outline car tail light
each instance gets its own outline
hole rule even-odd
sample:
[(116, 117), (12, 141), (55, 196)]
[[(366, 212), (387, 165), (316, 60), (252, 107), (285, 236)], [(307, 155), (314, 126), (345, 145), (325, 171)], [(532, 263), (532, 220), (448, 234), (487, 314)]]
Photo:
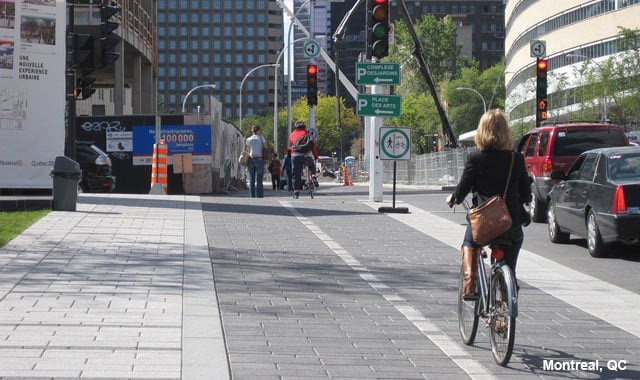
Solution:
[(546, 176), (550, 175), (550, 174), (553, 170), (553, 163), (551, 159), (550, 158), (546, 158), (543, 164), (542, 169), (543, 175)]
[(623, 186), (618, 186), (615, 191), (613, 199), (613, 203), (612, 212), (614, 215), (623, 214), (627, 214), (627, 208), (625, 199), (624, 190)]

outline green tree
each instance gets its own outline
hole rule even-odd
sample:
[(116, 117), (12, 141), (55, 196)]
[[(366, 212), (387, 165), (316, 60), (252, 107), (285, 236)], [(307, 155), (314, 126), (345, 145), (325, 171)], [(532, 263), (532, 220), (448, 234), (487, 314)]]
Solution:
[[(484, 102), (486, 104), (487, 109), (496, 108), (504, 108), (505, 96), (504, 71), (504, 63), (501, 62), (483, 71), (480, 71), (476, 61), (472, 66), (463, 68), (462, 69), (459, 77), (446, 83), (445, 90), (445, 98), (447, 99), (450, 122), (455, 133), (460, 134), (477, 128), (478, 122), (484, 111)], [(471, 90), (477, 91), (480, 95)]]
[(423, 93), (409, 94), (403, 97), (401, 114), (399, 118), (389, 121), (399, 126), (408, 127), (412, 129), (412, 141), (413, 145), (412, 150), (417, 154), (423, 154), (430, 151), (430, 143), (428, 137), (435, 134), (440, 135), (441, 133), (440, 121), (433, 98), (429, 94)]
[[(336, 98), (333, 96), (328, 96), (320, 94), (318, 98), (318, 103), (315, 109), (315, 125), (319, 133), (317, 144), (321, 155), (330, 155), (333, 151), (340, 152), (340, 132), (336, 125)], [(341, 98), (340, 107), (342, 134), (342, 148), (345, 153), (349, 152), (349, 148), (353, 139), (359, 135), (362, 130), (359, 117), (357, 117), (352, 109), (346, 107), (344, 98)], [(309, 109), (306, 98), (301, 98), (292, 104), (292, 124), (297, 120), (302, 120), (309, 124)], [(285, 148), (288, 140), (287, 129), (286, 110), (282, 110), (278, 115), (279, 127), (279, 144), (282, 152)], [(273, 130), (271, 126), (271, 134)]]
[[(431, 15), (424, 15), (414, 22), (416, 33), (423, 46), (426, 60), (435, 83), (439, 82), (458, 75), (459, 68), (467, 65), (466, 60), (461, 54), (461, 45), (456, 43), (456, 31), (449, 17), (439, 19)], [(403, 65), (402, 74), (402, 83), (398, 88), (398, 92), (404, 95), (411, 93), (428, 92), (427, 85), (419, 71), (419, 67), (412, 53), (415, 47), (406, 25), (402, 20), (395, 23), (395, 44), (391, 46), (390, 53), (387, 60), (391, 62), (399, 62)]]

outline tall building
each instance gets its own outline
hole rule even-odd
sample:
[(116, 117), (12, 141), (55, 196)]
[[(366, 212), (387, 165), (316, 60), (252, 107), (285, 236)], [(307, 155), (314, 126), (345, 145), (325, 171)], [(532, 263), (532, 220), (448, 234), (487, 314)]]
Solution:
[[(463, 47), (463, 54), (478, 61), (481, 69), (485, 69), (494, 65), (500, 61), (504, 55), (504, 0), (474, 0), (470, 1), (450, 0), (436, 0), (432, 1), (406, 0), (405, 2), (409, 14), (416, 20), (422, 15), (429, 14), (439, 18), (450, 16), (457, 30), (458, 41)], [(401, 19), (399, 4), (395, 1), (391, 1), (392, 20)]]
[[(93, 87), (97, 90), (89, 99), (76, 101), (76, 114), (81, 115), (91, 115), (95, 116), (110, 115), (150, 114), (155, 113), (156, 105), (156, 56), (155, 45), (156, 39), (155, 16), (156, 0), (133, 0), (129, 1), (113, 0), (122, 9), (113, 17), (120, 25), (114, 32), (122, 38), (114, 50), (121, 55), (114, 63), (107, 68), (98, 70), (90, 75), (97, 78)], [(99, 7), (103, 0), (78, 0), (75, 2), (74, 23), (78, 30), (85, 28), (93, 28), (99, 30), (101, 20)]]
[[(483, 70), (499, 62), (504, 57), (504, 14), (503, 1), (473, 0), (462, 1), (458, 0), (436, 0), (432, 1), (404, 0), (405, 5), (414, 22), (423, 15), (428, 14), (441, 18), (450, 16), (457, 31), (457, 42), (462, 45), (462, 54), (469, 58), (475, 58)], [(342, 70), (351, 81), (355, 84), (355, 64), (366, 48), (365, 16), (366, 8), (363, 3), (355, 11), (348, 25), (344, 39), (339, 45), (339, 59)], [(346, 0), (342, 2), (331, 3), (331, 34), (335, 31), (343, 17), (355, 4), (357, 0)], [(396, 1), (392, 0), (390, 17), (391, 23), (402, 19), (400, 4)], [(335, 47), (331, 41), (330, 48), (333, 57)], [(333, 73), (329, 73), (329, 81), (333, 81)], [(333, 95), (336, 91), (332, 89), (328, 92)], [(345, 94), (344, 90), (341, 86), (341, 94)], [(346, 97), (349, 104), (352, 100)]]
[[(294, 59), (294, 63), (292, 91), (292, 101), (306, 95), (306, 73), (307, 65), (313, 62), (318, 66), (318, 91), (327, 94), (329, 85), (327, 73), (330, 70), (323, 59), (319, 56), (312, 59), (305, 57), (303, 49), (303, 42), (299, 42), (292, 48)], [(315, 6), (312, 10), (307, 4), (304, 8), (300, 8), (305, 2), (305, 0), (294, 0), (294, 12), (298, 11), (297, 16), (298, 19), (320, 44), (323, 48), (327, 48), (327, 37), (330, 33), (330, 2), (320, 1), (314, 1)], [(294, 40), (307, 37), (299, 28), (298, 28), (294, 27)], [(311, 23), (313, 15), (313, 25)]]
[[(223, 103), (223, 114), (226, 119), (238, 117), (240, 86), (247, 73), (259, 65), (274, 64), (283, 44), (283, 23), (282, 12), (276, 1), (260, 0), (158, 0), (158, 91), (162, 97), (165, 109), (170, 112), (181, 112), (183, 99), (190, 89), (203, 84), (215, 84), (215, 89), (205, 88), (190, 95), (185, 106), (186, 112), (196, 112), (198, 105), (203, 105), (202, 97), (211, 94)], [(274, 94), (274, 67), (264, 67), (247, 76), (242, 91), (242, 112), (244, 116), (269, 112), (273, 110)]]
[(530, 42), (534, 40), (546, 41), (546, 52), (545, 57), (548, 61), (548, 90), (549, 110), (552, 118), (577, 109), (575, 91), (584, 84), (580, 69), (585, 64), (600, 65), (621, 54), (617, 43), (620, 39), (619, 27), (634, 29), (640, 28), (640, 0), (606, 0), (594, 1), (576, 0), (554, 1), (511, 1), (506, 2), (506, 58), (506, 110), (510, 115), (512, 121), (532, 122), (535, 118), (535, 67), (536, 59), (530, 55)]

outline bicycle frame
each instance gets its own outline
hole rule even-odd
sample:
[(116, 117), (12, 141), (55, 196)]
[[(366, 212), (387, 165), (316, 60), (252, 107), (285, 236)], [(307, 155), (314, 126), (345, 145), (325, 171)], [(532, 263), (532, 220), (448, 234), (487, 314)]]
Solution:
[[(497, 260), (491, 256), (491, 262), (490, 277), (487, 273), (484, 259), (488, 256), (484, 246), (480, 251), (476, 258), (478, 271), (477, 282), (479, 289), (480, 314), (484, 318), (489, 317), (491, 312), (490, 307), (490, 295), (491, 277), (499, 267), (505, 272), (505, 275), (513, 276), (512, 272), (508, 265), (502, 260)], [(516, 317), (518, 313), (517, 308), (517, 300), (514, 294), (508, 294), (509, 310), (510, 311), (509, 315)], [(491, 250), (495, 248), (489, 247)]]

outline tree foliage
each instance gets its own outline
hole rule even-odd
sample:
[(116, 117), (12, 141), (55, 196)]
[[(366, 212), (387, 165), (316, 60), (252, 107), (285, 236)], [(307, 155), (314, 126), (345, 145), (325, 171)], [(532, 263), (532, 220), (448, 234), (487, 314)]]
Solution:
[[(504, 66), (502, 62), (483, 71), (480, 71), (476, 62), (471, 66), (462, 69), (459, 78), (447, 82), (445, 89), (445, 97), (447, 100), (449, 117), (453, 129), (456, 134), (460, 134), (475, 129), (480, 118), (484, 111), (484, 102), (486, 105), (487, 109), (496, 108), (504, 108), (505, 97)], [(477, 91), (480, 95), (476, 94), (473, 90)]]
[[(460, 67), (466, 66), (466, 60), (461, 54), (461, 45), (456, 43), (456, 31), (449, 17), (439, 19), (431, 15), (424, 15), (414, 22), (414, 27), (424, 49), (425, 57), (435, 84), (452, 77), (456, 77)], [(402, 74), (402, 83), (398, 89), (398, 93), (405, 94), (428, 92), (428, 88), (419, 71), (419, 67), (412, 53), (415, 47), (407, 26), (403, 21), (397, 21), (395, 25), (395, 44), (391, 46), (388, 62), (398, 62), (403, 65)]]

